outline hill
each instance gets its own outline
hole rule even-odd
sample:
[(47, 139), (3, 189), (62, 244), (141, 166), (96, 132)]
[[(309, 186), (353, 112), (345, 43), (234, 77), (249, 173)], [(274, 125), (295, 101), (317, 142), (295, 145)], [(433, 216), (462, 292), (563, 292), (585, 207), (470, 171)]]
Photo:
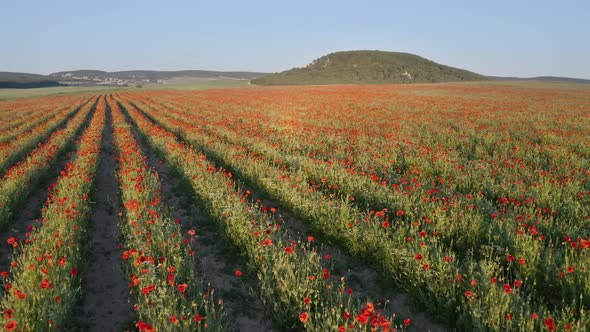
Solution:
[(487, 80), (487, 77), (465, 70), (442, 65), (416, 55), (407, 53), (376, 51), (347, 51), (328, 54), (301, 68), (297, 68), (251, 80), (253, 84), (268, 85), (326, 84), (351, 84), (406, 83), (423, 83), (465, 81)]
[(33, 88), (44, 87), (59, 86), (60, 84), (55, 80), (43, 75), (25, 73), (9, 72), (0, 72), (0, 88)]
[(161, 83), (166, 80), (178, 78), (224, 79), (239, 79), (250, 80), (265, 75), (265, 73), (238, 71), (227, 72), (221, 71), (192, 70), (172, 71), (133, 70), (129, 71), (124, 71), (110, 72), (94, 70), (77, 70), (73, 71), (68, 71), (53, 73), (48, 75), (54, 79), (85, 82), (102, 82), (105, 84), (109, 82), (114, 82), (131, 84), (140, 83)]
[(0, 72), (0, 88), (33, 88), (59, 86), (130, 86), (149, 83), (166, 84), (169, 80), (177, 82), (179, 79), (198, 80), (249, 80), (269, 74), (265, 73), (240, 71), (232, 71), (228, 72), (220, 71), (194, 70), (170, 71), (135, 70), (127, 71), (109, 72), (97, 70), (76, 70), (74, 71), (66, 71), (54, 73), (47, 75), (42, 75), (26, 73), (8, 72)]

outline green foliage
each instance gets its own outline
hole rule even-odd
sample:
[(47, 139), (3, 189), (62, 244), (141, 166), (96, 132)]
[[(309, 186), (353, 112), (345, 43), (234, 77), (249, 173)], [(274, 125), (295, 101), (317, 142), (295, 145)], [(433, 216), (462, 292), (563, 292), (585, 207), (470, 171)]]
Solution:
[(362, 83), (367, 84), (390, 83), (426, 83), (460, 81), (471, 81), (486, 80), (486, 77), (472, 72), (439, 64), (415, 55), (406, 53), (375, 51), (347, 51), (332, 53), (315, 60), (310, 64), (302, 68), (297, 68), (252, 80), (252, 84), (269, 85), (325, 84), (355, 84)]

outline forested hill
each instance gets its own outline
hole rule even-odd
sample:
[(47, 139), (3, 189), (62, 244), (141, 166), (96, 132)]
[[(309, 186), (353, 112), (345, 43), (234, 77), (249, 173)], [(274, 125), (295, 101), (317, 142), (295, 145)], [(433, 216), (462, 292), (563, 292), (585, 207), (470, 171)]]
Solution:
[(266, 85), (328, 84), (398, 83), (421, 83), (467, 81), (487, 80), (488, 78), (473, 72), (436, 63), (427, 59), (408, 53), (377, 51), (347, 51), (328, 54), (301, 68), (296, 68), (251, 80), (253, 84)]

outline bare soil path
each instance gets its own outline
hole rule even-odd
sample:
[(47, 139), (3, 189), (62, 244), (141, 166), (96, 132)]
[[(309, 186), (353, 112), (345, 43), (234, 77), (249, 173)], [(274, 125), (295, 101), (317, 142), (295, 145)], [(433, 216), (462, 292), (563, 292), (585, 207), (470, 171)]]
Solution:
[[(39, 189), (31, 193), (24, 203), (15, 210), (14, 216), (9, 225), (4, 229), (0, 230), (0, 271), (8, 271), (15, 254), (14, 247), (7, 240), (12, 238), (19, 242), (26, 240), (26, 234), (35, 226), (40, 224), (41, 214), (41, 210), (47, 200), (49, 190), (58, 180), (59, 172), (65, 168), (67, 162), (69, 162), (75, 150), (75, 144), (68, 141), (68, 145), (62, 153), (57, 154), (54, 158), (50, 167), (35, 185)], [(83, 125), (77, 131), (75, 137), (78, 138), (85, 132), (87, 126)], [(73, 116), (56, 128), (52, 133), (66, 127), (69, 121)], [(91, 110), (86, 117), (86, 123), (89, 123), (95, 111)], [(4, 172), (0, 172), (0, 178), (2, 178)], [(86, 100), (80, 107), (86, 104)]]
[(193, 245), (195, 251), (196, 262), (195, 271), (215, 289), (216, 297), (223, 301), (227, 314), (233, 324), (230, 328), (239, 331), (276, 331), (272, 324), (272, 318), (265, 316), (265, 309), (253, 290), (255, 286), (235, 275), (235, 271), (243, 269), (237, 259), (238, 254), (232, 251), (229, 246), (218, 233), (216, 226), (210, 221), (193, 196), (189, 193), (191, 189), (183, 182), (182, 177), (167, 167), (148, 146), (135, 127), (133, 127), (133, 133), (147, 159), (148, 166), (156, 170), (160, 178), (162, 185), (161, 189), (163, 203), (172, 208), (171, 217), (180, 221), (184, 232), (194, 228), (197, 234), (196, 241)]
[[(447, 329), (444, 325), (430, 318), (428, 314), (415, 309), (409, 302), (407, 295), (398, 291), (390, 285), (386, 284), (375, 268), (346, 254), (342, 249), (330, 245), (319, 236), (317, 239), (322, 256), (329, 255), (334, 265), (335, 279), (337, 274), (346, 277), (347, 282), (362, 299), (368, 297), (375, 302), (377, 308), (383, 308), (385, 313), (395, 313), (397, 317), (403, 319), (408, 318), (412, 319), (408, 331), (446, 331)], [(306, 239), (308, 235), (313, 235), (304, 222), (291, 215), (289, 211), (271, 197), (260, 193), (252, 184), (244, 183), (241, 188), (251, 191), (253, 200), (259, 199), (264, 206), (277, 208), (277, 213), (281, 215), (293, 241), (300, 239)], [(225, 161), (215, 162), (216, 166), (226, 167)], [(208, 270), (220, 264), (220, 263), (206, 265)], [(212, 237), (214, 243), (220, 243), (218, 238)], [(173, 175), (171, 182), (176, 181)], [(222, 244), (220, 250), (224, 250)], [(167, 180), (163, 183), (169, 184)], [(161, 163), (156, 161), (156, 165)]]
[[(18, 250), (15, 252), (13, 246), (8, 243), (8, 239), (13, 238), (19, 241), (24, 241), (27, 234), (33, 226), (38, 226), (42, 217), (41, 210), (48, 198), (49, 188), (53, 186), (58, 180), (59, 174), (65, 167), (66, 163), (70, 161), (72, 155), (75, 151), (75, 145), (72, 141), (63, 152), (55, 156), (51, 166), (36, 185), (40, 189), (32, 193), (21, 206), (15, 210), (13, 219), (6, 229), (0, 231), (0, 271), (8, 271), (10, 265), (15, 253), (18, 255)], [(80, 137), (87, 127), (83, 125), (77, 130), (76, 137)], [(94, 109), (85, 117), (88, 124), (94, 113)], [(55, 130), (56, 131), (65, 128), (67, 125), (67, 121)]]
[(121, 257), (122, 252), (119, 248), (121, 233), (118, 225), (119, 219), (119, 184), (116, 176), (117, 162), (114, 148), (112, 119), (110, 108), (107, 112), (107, 124), (104, 133), (101, 160), (95, 181), (95, 190), (94, 195), (95, 205), (90, 219), (89, 250), (89, 267), (83, 272), (82, 283), (83, 296), (81, 302), (79, 324), (82, 330), (99, 332), (110, 331), (122, 331), (133, 326), (134, 315), (133, 304), (129, 301), (130, 295), (129, 290), (122, 264)]
[[(48, 197), (48, 188), (52, 186), (57, 182), (59, 172), (64, 168), (67, 161), (69, 161), (69, 155), (64, 157), (58, 158), (58, 163), (47, 173), (51, 176), (39, 185), (40, 189), (30, 196), (20, 209), (15, 211), (15, 216), (6, 229), (0, 232), (0, 271), (8, 271), (12, 260), (15, 253), (12, 245), (8, 244), (8, 239), (13, 238), (20, 242), (26, 239), (26, 234), (30, 231), (32, 227), (40, 225), (41, 214), (41, 210)], [(16, 253), (18, 255), (18, 248)]]

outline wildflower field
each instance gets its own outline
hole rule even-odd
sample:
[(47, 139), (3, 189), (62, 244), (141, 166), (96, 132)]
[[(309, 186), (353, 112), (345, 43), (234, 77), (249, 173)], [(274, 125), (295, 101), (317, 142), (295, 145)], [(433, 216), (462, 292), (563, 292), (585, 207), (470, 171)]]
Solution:
[(590, 325), (590, 89), (578, 86), (507, 85), (471, 84), (321, 86), (220, 89), (200, 91), (134, 90), (14, 99), (0, 102), (0, 328), (8, 331), (107, 330), (172, 331), (450, 331), (588, 331)]

